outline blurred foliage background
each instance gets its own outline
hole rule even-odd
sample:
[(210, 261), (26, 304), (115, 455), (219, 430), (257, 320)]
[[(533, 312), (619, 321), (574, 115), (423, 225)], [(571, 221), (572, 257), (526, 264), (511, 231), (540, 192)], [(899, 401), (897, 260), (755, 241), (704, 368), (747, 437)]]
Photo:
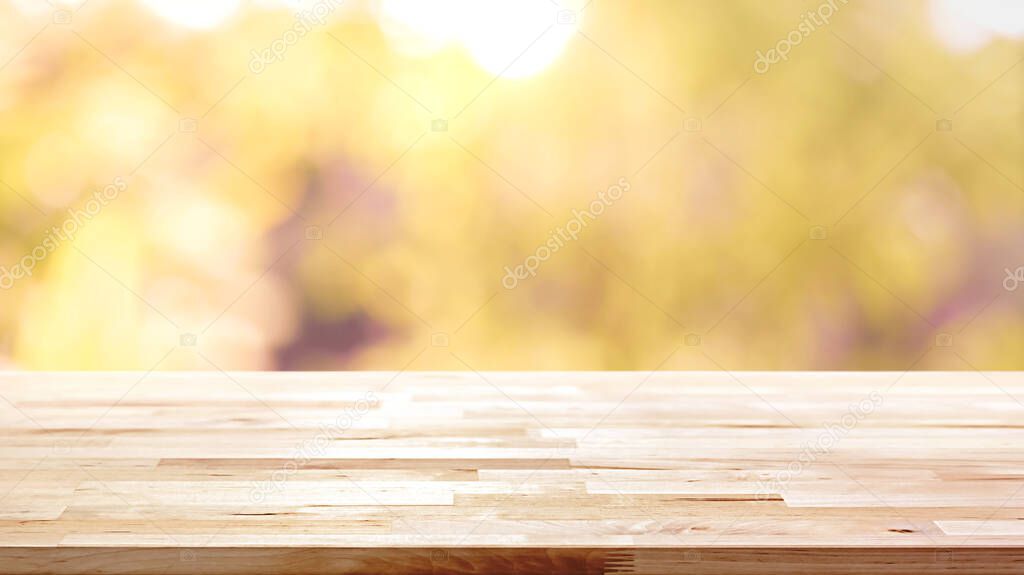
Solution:
[[(0, 357), (4, 369), (1024, 369), (1024, 286), (1015, 290), (1024, 250), (1024, 2), (1001, 1), (511, 0), (242, 2), (238, 0), (1, 0), (0, 13)], [(630, 189), (510, 290), (502, 280), (620, 179)], [(65, 240), (51, 234), (115, 181), (125, 187)], [(784, 49), (787, 57), (756, 71), (758, 55)]]

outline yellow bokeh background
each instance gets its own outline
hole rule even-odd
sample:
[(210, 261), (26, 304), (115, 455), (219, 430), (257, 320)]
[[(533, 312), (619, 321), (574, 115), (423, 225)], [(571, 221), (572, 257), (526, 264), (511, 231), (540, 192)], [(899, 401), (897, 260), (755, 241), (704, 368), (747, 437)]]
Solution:
[[(1024, 369), (1024, 287), (1013, 290), (1024, 255), (1024, 8), (1012, 2), (919, 1), (456, 1), (57, 1), (4, 0), (0, 8), (0, 269), (7, 275), (101, 190), (117, 180), (126, 188), (21, 276), (0, 290), (0, 366), (6, 369), (894, 369)], [(511, 289), (502, 280), (621, 179), (628, 190)], [(790, 52), (759, 74), (754, 62), (789, 38)]]

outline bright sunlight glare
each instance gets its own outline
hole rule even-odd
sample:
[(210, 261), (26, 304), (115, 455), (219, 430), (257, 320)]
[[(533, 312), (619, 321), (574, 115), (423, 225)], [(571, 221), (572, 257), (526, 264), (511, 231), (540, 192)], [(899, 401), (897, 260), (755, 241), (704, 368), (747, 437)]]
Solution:
[(382, 27), (397, 49), (407, 55), (418, 57), (429, 56), (455, 42), (466, 49), (478, 65), (492, 74), (515, 78), (531, 77), (549, 67), (564, 50), (578, 25), (576, 12), (564, 10), (547, 0), (442, 0), (428, 3), (416, 0), (382, 0), (379, 13)]
[(933, 28), (940, 39), (952, 50), (959, 52), (973, 52), (991, 42), (996, 36), (1019, 37), (1024, 36), (1024, 2), (1017, 0), (934, 0), (931, 8), (931, 17)]
[(174, 24), (188, 28), (203, 30), (213, 28), (222, 23), (236, 11), (240, 4), (240, 0), (142, 0), (144, 4), (161, 17)]

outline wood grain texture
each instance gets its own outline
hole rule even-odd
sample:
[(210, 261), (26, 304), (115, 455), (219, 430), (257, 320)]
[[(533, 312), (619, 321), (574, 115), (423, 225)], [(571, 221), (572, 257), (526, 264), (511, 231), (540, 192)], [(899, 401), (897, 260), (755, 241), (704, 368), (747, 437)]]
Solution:
[(526, 573), (1024, 573), (1024, 404), (1024, 374), (1016, 373), (466, 373), (226, 373), (1, 374), (0, 384), (0, 571), (7, 573)]

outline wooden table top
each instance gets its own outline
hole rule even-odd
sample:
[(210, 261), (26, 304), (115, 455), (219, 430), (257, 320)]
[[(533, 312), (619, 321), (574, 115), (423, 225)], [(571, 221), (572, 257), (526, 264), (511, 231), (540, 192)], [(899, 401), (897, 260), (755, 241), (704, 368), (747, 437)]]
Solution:
[(156, 373), (7, 373), (0, 376), (0, 569), (7, 573), (468, 573), (472, 572), (703, 573), (906, 573), (919, 572), (1024, 573), (1024, 374), (1008, 372), (736, 373)]

